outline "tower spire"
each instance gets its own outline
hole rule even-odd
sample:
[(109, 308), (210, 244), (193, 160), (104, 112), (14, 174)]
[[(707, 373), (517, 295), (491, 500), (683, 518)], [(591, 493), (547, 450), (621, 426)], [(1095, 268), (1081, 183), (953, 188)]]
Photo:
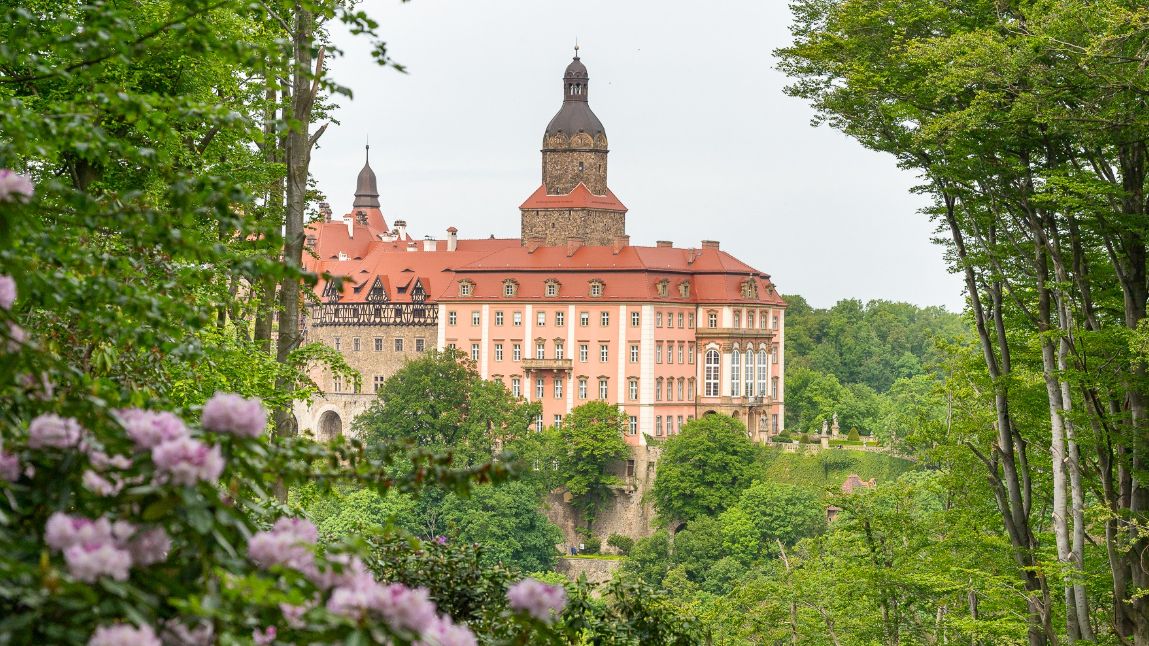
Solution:
[(380, 206), (376, 175), (369, 165), (369, 155), (370, 147), (368, 142), (365, 146), (365, 164), (358, 175), (353, 208), (379, 208)]

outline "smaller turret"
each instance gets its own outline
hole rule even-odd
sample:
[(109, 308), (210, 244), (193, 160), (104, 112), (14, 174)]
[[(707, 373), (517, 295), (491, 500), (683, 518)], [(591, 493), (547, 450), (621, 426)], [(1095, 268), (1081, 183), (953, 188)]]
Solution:
[(365, 164), (358, 175), (355, 195), (354, 208), (380, 208), (379, 195), (376, 176), (369, 164), (369, 144), (366, 147), (366, 159)]

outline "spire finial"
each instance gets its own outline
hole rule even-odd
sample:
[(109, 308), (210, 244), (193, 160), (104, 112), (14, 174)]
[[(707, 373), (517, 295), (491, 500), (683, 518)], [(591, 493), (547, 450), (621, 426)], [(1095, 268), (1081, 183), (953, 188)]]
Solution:
[(579, 55), (579, 48), (577, 36), (576, 36), (574, 48), (574, 58), (578, 59)]
[(366, 155), (365, 157), (368, 164), (369, 162), (369, 153), (370, 149), (369, 140), (369, 136), (368, 134), (365, 138), (366, 141), (365, 146)]

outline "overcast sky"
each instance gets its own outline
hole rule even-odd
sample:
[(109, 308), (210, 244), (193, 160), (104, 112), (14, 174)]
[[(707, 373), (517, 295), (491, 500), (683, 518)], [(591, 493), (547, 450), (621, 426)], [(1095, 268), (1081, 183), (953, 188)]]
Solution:
[(941, 248), (930, 243), (933, 225), (917, 211), (924, 201), (908, 191), (915, 177), (896, 168), (892, 157), (868, 151), (836, 130), (810, 127), (810, 106), (783, 94), (784, 77), (776, 70), (772, 50), (789, 42), (790, 13), (784, 0), (706, 2), (590, 0), (579, 1), (365, 0), (361, 6), (378, 20), (392, 56), (408, 68), (408, 75), (374, 66), (365, 40), (336, 34), (345, 55), (331, 62), (336, 81), (353, 89), (354, 99), (340, 98), (341, 106), (313, 156), (312, 172), (337, 213), (349, 212), (366, 137), (370, 137), (372, 166), (379, 177), (382, 208), (388, 220), (406, 219), (411, 235), (443, 237), (448, 226), (458, 226), (461, 237), (519, 236), (519, 206), (541, 183), (540, 148), (544, 127), (562, 103), (561, 77), (577, 36), (590, 77), (589, 102), (605, 127), (610, 143), (609, 186), (628, 208), (628, 232), (634, 245), (670, 239), (677, 246), (698, 246), (701, 239), (715, 239), (736, 256), (771, 275), (782, 293), (799, 293), (821, 308), (845, 298), (900, 300), (961, 311), (961, 281), (946, 271)]

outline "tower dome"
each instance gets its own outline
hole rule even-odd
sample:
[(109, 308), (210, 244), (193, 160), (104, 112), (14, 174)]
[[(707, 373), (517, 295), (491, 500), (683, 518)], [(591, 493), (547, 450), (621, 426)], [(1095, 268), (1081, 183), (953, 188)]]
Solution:
[(369, 144), (366, 149), (367, 151), (367, 158), (364, 166), (358, 174), (355, 195), (355, 199), (353, 205), (354, 208), (379, 208), (380, 206), (376, 175), (369, 165)]
[(600, 121), (590, 108), (588, 101), (589, 76), (586, 68), (578, 56), (578, 48), (576, 45), (574, 58), (565, 70), (563, 78), (563, 104), (546, 128), (545, 137), (562, 133), (566, 138), (583, 131), (596, 139), (601, 135), (605, 138), (605, 131)]

